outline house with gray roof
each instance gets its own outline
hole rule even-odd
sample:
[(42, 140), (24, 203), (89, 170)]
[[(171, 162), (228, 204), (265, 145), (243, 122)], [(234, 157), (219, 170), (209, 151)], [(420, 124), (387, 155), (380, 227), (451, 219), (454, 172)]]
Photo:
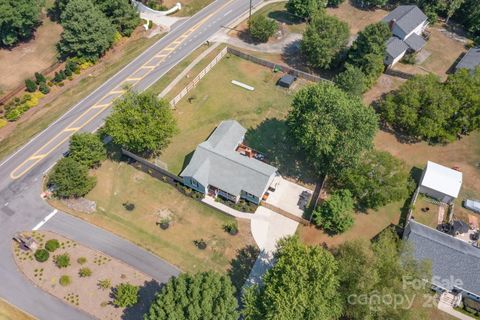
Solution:
[(207, 140), (197, 146), (192, 158), (180, 175), (183, 179), (185, 185), (204, 194), (210, 195), (215, 197), (219, 196), (237, 203), (240, 198), (259, 204), (263, 196), (272, 183), (277, 173), (278, 169), (258, 159), (263, 157), (242, 144), (247, 130), (234, 120), (228, 120), (221, 122)]
[(418, 52), (425, 46), (426, 42), (422, 35), (428, 24), (428, 17), (415, 5), (403, 5), (397, 7), (384, 18), (383, 21), (388, 24), (392, 33), (392, 37), (387, 42), (387, 47), (385, 61), (386, 66), (392, 66), (397, 62), (408, 52)]
[(464, 301), (468, 300), (480, 302), (480, 248), (432, 228), (421, 224), (411, 219), (404, 230), (403, 239), (412, 246), (414, 258), (420, 261), (430, 261), (432, 268), (432, 277), (431, 282), (432, 286), (436, 291), (443, 292), (449, 292), (461, 297)]
[(455, 68), (455, 72), (463, 68), (466, 69), (470, 70), (470, 72), (473, 72), (479, 65), (480, 67), (480, 46), (479, 46), (469, 49), (469, 50), (458, 63)]

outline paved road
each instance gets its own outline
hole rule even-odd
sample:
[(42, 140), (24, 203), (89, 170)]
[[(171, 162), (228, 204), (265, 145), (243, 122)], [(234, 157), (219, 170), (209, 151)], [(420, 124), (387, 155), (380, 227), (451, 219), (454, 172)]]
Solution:
[[(42, 178), (47, 170), (57, 161), (68, 148), (68, 139), (74, 133), (80, 131), (92, 131), (98, 128), (108, 114), (111, 101), (124, 93), (125, 85), (132, 86), (133, 90), (144, 91), (181, 60), (216, 32), (248, 10), (249, 0), (217, 0), (193, 17), (174, 27), (169, 34), (164, 37), (79, 103), (31, 141), (0, 163), (0, 296), (15, 305), (41, 319), (56, 320), (72, 320), (90, 319), (89, 316), (73, 308), (35, 287), (16, 270), (11, 251), (11, 237), (17, 231), (32, 229), (40, 221), (52, 212), (52, 208), (40, 198)], [(64, 213), (59, 212), (41, 228), (57, 232), (126, 262), (160, 281), (164, 281), (179, 272), (175, 267), (122, 239)], [(253, 0), (256, 5), (261, 0)]]

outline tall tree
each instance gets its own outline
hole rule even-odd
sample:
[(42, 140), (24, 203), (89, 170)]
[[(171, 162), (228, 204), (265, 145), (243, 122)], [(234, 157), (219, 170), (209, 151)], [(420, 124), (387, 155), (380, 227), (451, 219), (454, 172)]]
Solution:
[(184, 320), (209, 319), (214, 320), (237, 320), (239, 315), (237, 309), (238, 307), (235, 295), (235, 289), (228, 277), (211, 271), (193, 275), (185, 274), (172, 278), (165, 284), (157, 295), (155, 300), (152, 304), (149, 311), (144, 317), (145, 320), (171, 320), (169, 319)]
[(343, 233), (352, 227), (354, 223), (354, 203), (351, 192), (348, 190), (337, 190), (324, 202), (314, 211), (313, 215), (314, 221), (316, 225), (322, 227), (325, 231), (333, 233)]
[(391, 202), (406, 199), (413, 189), (413, 181), (410, 180), (406, 165), (403, 161), (394, 157), (387, 152), (373, 150), (366, 153), (357, 166), (346, 169), (344, 173), (334, 182), (337, 187), (351, 191), (359, 206), (363, 210), (370, 208), (377, 209)]
[(304, 151), (308, 159), (316, 169), (322, 173), (337, 176), (344, 169), (355, 165), (364, 151), (373, 147), (373, 139), (378, 127), (378, 120), (372, 108), (365, 107), (358, 97), (353, 97), (331, 83), (320, 83), (303, 88), (296, 93), (292, 104), (292, 108), (287, 119), (287, 125), (290, 133), (300, 149)]
[(61, 20), (64, 31), (58, 46), (60, 52), (63, 57), (77, 57), (95, 61), (112, 45), (115, 32), (115, 28), (101, 11), (93, 4), (91, 0), (70, 0), (61, 15)]
[(26, 39), (31, 36), (36, 26), (38, 26), (40, 22), (40, 4), (38, 0), (4, 0), (0, 2), (0, 38), (1, 44), (8, 47), (14, 45), (20, 41)]
[(480, 7), (478, 4), (478, 0), (465, 0), (459, 10), (456, 11), (455, 16), (455, 20), (461, 22), (465, 27), (477, 44), (480, 44)]
[(307, 62), (312, 66), (316, 68), (330, 68), (340, 52), (346, 47), (349, 37), (349, 29), (348, 24), (333, 16), (328, 15), (325, 13), (320, 13), (313, 16), (304, 33), (301, 48), (307, 59)]
[(260, 42), (267, 42), (270, 37), (273, 36), (278, 29), (278, 26), (275, 20), (267, 18), (265, 15), (260, 14), (252, 17), (248, 22), (249, 32), (253, 39)]
[(106, 120), (104, 131), (113, 138), (113, 141), (132, 152), (143, 154), (151, 154), (158, 153), (168, 145), (171, 139), (178, 130), (169, 104), (164, 100), (158, 100), (156, 96), (152, 93), (139, 93), (130, 92), (116, 102), (113, 107), (113, 112)]
[(96, 182), (95, 177), (90, 177), (88, 174), (88, 168), (69, 157), (65, 158), (62, 158), (54, 167), (48, 178), (47, 184), (53, 187), (53, 192), (55, 196), (63, 198), (76, 197), (80, 197), (85, 195), (95, 186)]
[(383, 119), (393, 127), (414, 140), (422, 139), (433, 142), (444, 142), (454, 140), (457, 133), (451, 125), (451, 118), (455, 115), (459, 108), (458, 102), (449, 90), (446, 90), (444, 85), (440, 82), (437, 76), (431, 74), (417, 76), (407, 81), (395, 92), (389, 93), (379, 105), (379, 111)]
[(342, 89), (346, 92), (355, 96), (361, 96), (363, 92), (364, 92), (366, 88), (365, 81), (365, 76), (360, 68), (358, 68), (346, 62), (345, 66), (345, 70), (340, 73), (334, 78), (334, 82)]
[(288, 0), (286, 7), (288, 11), (292, 14), (302, 18), (306, 19), (310, 17), (314, 14), (320, 11), (324, 10), (327, 4), (327, 0)]
[(449, 20), (453, 15), (461, 6), (463, 4), (464, 0), (447, 0), (447, 17), (446, 22), (447, 24)]
[(104, 144), (100, 138), (97, 134), (90, 133), (84, 132), (86, 133), (76, 133), (71, 137), (70, 142), (69, 156), (80, 163), (90, 168), (98, 166), (100, 162), (106, 159), (106, 149)]
[(275, 255), (276, 261), (275, 265), (265, 273), (262, 287), (254, 286), (247, 290), (243, 296), (245, 320), (264, 320), (272, 319), (281, 320), (302, 319), (306, 320), (329, 319), (338, 319), (342, 311), (341, 298), (337, 295), (338, 285), (338, 279), (336, 274), (338, 269), (336, 261), (330, 252), (318, 246), (309, 247), (301, 243), (297, 236), (279, 241), (278, 250)]
[(95, 4), (107, 17), (122, 35), (130, 36), (131, 34), (140, 23), (140, 19), (139, 14), (135, 8), (130, 4), (129, 0), (98, 0)]

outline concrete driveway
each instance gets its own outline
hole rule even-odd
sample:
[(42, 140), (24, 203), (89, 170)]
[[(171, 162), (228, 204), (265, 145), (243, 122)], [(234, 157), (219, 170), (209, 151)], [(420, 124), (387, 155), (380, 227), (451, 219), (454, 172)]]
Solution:
[(309, 193), (311, 197), (313, 193), (312, 191), (304, 187), (289, 181), (281, 177), (277, 177), (273, 184), (276, 185), (276, 190), (273, 192), (269, 191), (269, 196), (266, 201), (267, 203), (286, 211), (298, 217), (302, 217), (304, 212), (303, 208), (300, 208), (299, 203), (300, 198), (303, 193)]

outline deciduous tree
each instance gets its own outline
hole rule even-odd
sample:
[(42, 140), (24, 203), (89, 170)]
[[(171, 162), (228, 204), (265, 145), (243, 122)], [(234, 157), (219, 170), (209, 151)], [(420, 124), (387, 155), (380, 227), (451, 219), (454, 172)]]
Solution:
[(40, 2), (37, 0), (4, 0), (0, 2), (0, 41), (2, 45), (9, 47), (14, 45), (20, 41), (29, 38), (32, 34), (34, 30), (40, 23)]
[(325, 13), (320, 13), (313, 16), (304, 33), (301, 48), (307, 59), (307, 62), (312, 66), (316, 68), (330, 68), (340, 52), (346, 47), (349, 37), (349, 29), (348, 24), (333, 16), (328, 15)]
[(272, 19), (267, 18), (265, 15), (260, 14), (252, 17), (249, 21), (249, 32), (253, 39), (260, 42), (267, 42), (270, 37), (273, 36), (278, 29), (277, 22)]
[(137, 11), (130, 3), (129, 0), (98, 0), (95, 4), (106, 16), (122, 35), (130, 36), (131, 34), (140, 23), (139, 13)]
[(372, 108), (366, 108), (358, 97), (353, 97), (331, 83), (320, 83), (315, 85), (308, 86), (298, 91), (293, 100), (292, 109), (289, 114), (287, 120), (288, 129), (298, 148), (304, 151), (308, 159), (317, 170), (324, 174), (335, 176), (341, 173), (341, 171), (356, 164), (361, 154), (373, 146), (373, 139), (378, 127), (378, 120)]
[(334, 79), (335, 84), (346, 92), (355, 96), (361, 96), (363, 92), (364, 92), (366, 88), (365, 81), (365, 77), (362, 70), (346, 62), (345, 66), (345, 70), (337, 75)]
[(302, 18), (310, 18), (313, 14), (323, 10), (327, 4), (327, 0), (289, 0), (286, 5), (287, 10), (292, 14)]
[(112, 45), (114, 38), (115, 28), (103, 13), (95, 6), (91, 0), (70, 0), (61, 14), (61, 21), (64, 29), (61, 40), (58, 44), (59, 53), (64, 57), (77, 57), (92, 61), (96, 60)]
[(112, 137), (114, 142), (129, 150), (129, 151), (141, 154), (147, 154), (158, 153), (168, 145), (171, 139), (178, 130), (169, 104), (164, 100), (158, 100), (156, 96), (152, 93), (143, 93), (139, 94), (131, 92), (125, 95), (123, 99), (118, 100), (114, 105), (112, 114), (107, 118), (104, 129), (106, 133)]
[(238, 306), (235, 294), (235, 289), (229, 278), (212, 271), (194, 274), (182, 274), (177, 277), (171, 278), (159, 292), (149, 311), (144, 317), (145, 320), (168, 320), (172, 319), (183, 320), (204, 319), (233, 320), (237, 320), (239, 315), (237, 310)]
[(88, 168), (71, 158), (67, 157), (60, 160), (54, 167), (48, 178), (48, 185), (54, 186), (53, 192), (55, 196), (64, 198), (75, 197), (80, 197), (86, 194), (95, 186), (96, 182), (95, 177), (90, 177), (88, 174)]
[(351, 192), (348, 190), (337, 190), (313, 212), (313, 218), (316, 225), (321, 227), (328, 232), (335, 233), (343, 233), (352, 227), (354, 223), (354, 203)]
[(77, 133), (72, 136), (70, 140), (70, 152), (69, 156), (78, 162), (90, 168), (98, 166), (100, 162), (106, 159), (106, 150), (105, 146), (100, 138), (97, 134), (90, 133), (84, 132), (86, 133)]

